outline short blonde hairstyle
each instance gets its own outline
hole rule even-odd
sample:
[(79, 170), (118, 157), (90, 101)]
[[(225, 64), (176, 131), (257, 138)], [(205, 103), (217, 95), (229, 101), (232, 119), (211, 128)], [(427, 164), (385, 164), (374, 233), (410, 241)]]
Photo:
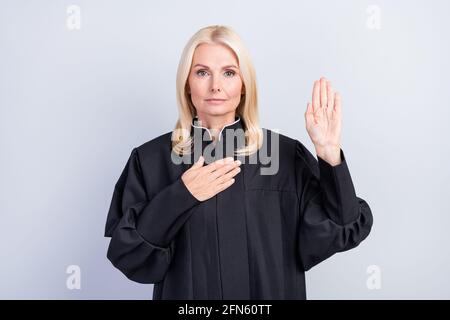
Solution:
[(237, 57), (244, 88), (244, 93), (236, 110), (236, 114), (244, 121), (245, 127), (245, 146), (235, 152), (238, 155), (249, 155), (254, 153), (259, 150), (262, 145), (263, 139), (262, 131), (259, 125), (258, 110), (256, 75), (254, 67), (249, 54), (243, 42), (236, 32), (231, 27), (220, 25), (213, 25), (201, 29), (192, 36), (186, 45), (182, 53), (178, 67), (176, 82), (176, 96), (179, 113), (179, 117), (172, 135), (172, 150), (179, 155), (190, 154), (192, 149), (193, 139), (190, 133), (192, 121), (196, 115), (196, 111), (188, 92), (188, 78), (191, 70), (193, 57), (196, 48), (201, 44), (223, 44), (233, 50)]

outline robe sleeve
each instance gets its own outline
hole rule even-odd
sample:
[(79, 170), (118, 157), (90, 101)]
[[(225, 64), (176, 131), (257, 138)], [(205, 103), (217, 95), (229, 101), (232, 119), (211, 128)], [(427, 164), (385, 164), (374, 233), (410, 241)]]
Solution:
[(303, 144), (297, 141), (296, 148), (296, 167), (297, 193), (299, 200), (299, 210), (298, 249), (302, 267), (306, 271), (338, 252), (349, 250), (357, 246), (369, 235), (373, 221), (371, 209), (365, 200), (356, 196), (354, 187), (343, 151), (340, 148), (341, 164), (333, 166), (318, 156), (318, 161)]
[(107, 253), (107, 257), (115, 267), (131, 280), (141, 283), (155, 283), (162, 280), (172, 260), (175, 248), (173, 239), (189, 216), (190, 209), (200, 202), (190, 193), (180, 178), (156, 194), (148, 195), (143, 178), (137, 149), (134, 148), (115, 186), (107, 218), (104, 235), (111, 238)]

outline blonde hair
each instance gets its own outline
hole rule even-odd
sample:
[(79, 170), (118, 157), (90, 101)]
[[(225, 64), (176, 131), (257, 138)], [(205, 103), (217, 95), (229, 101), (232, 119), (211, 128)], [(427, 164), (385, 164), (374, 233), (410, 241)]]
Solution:
[(188, 93), (188, 79), (192, 64), (193, 56), (196, 48), (201, 44), (223, 44), (229, 47), (236, 54), (245, 91), (237, 108), (236, 113), (243, 121), (245, 125), (245, 146), (235, 152), (236, 155), (249, 155), (254, 153), (261, 147), (263, 139), (262, 131), (259, 125), (256, 77), (256, 73), (248, 52), (241, 39), (233, 29), (227, 26), (219, 25), (213, 25), (201, 29), (192, 36), (186, 45), (182, 53), (178, 67), (176, 82), (176, 95), (179, 114), (179, 118), (176, 123), (175, 129), (172, 133), (172, 150), (179, 155), (190, 154), (192, 149), (193, 139), (191, 135), (191, 127), (192, 121), (197, 113)]

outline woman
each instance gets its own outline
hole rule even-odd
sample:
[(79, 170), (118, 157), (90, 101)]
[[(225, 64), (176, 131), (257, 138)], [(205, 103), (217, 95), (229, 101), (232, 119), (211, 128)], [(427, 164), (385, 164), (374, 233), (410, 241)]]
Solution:
[(312, 99), (305, 112), (306, 129), (314, 145), (318, 160), (297, 140), (258, 126), (256, 75), (249, 56), (239, 37), (230, 27), (211, 26), (199, 30), (190, 40), (183, 51), (177, 74), (177, 97), (179, 116), (175, 130), (164, 134), (133, 149), (129, 159), (115, 187), (106, 224), (105, 236), (111, 237), (107, 255), (112, 264), (132, 280), (141, 283), (154, 283), (153, 299), (306, 299), (304, 272), (336, 253), (354, 248), (369, 235), (372, 225), (372, 214), (367, 202), (357, 197), (340, 143), (341, 127), (341, 99), (324, 77), (314, 83)]

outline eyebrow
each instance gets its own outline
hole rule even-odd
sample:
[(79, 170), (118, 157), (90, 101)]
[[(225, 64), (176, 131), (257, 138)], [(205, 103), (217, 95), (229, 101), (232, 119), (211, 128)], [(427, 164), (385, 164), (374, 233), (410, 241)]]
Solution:
[[(229, 68), (233, 68), (240, 69), (237, 66), (233, 65), (225, 65), (227, 66), (223, 66), (222, 69)], [(193, 68), (197, 67), (198, 66), (205, 67), (203, 68), (210, 69), (208, 66), (201, 64), (196, 64)]]

